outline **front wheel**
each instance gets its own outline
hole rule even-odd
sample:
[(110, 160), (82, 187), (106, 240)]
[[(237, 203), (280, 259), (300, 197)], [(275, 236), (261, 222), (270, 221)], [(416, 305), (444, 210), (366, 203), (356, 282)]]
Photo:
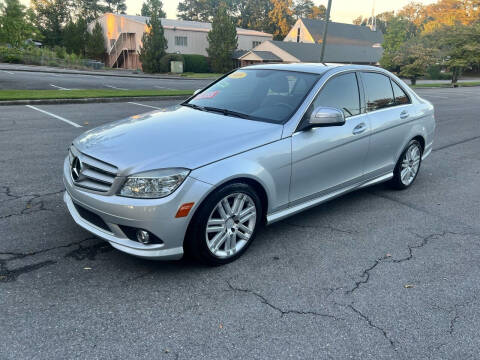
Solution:
[(396, 165), (394, 172), (394, 176), (391, 181), (391, 185), (395, 188), (401, 190), (409, 188), (412, 185), (416, 178), (420, 169), (423, 151), (422, 146), (419, 141), (415, 140), (411, 140), (402, 154)]
[(201, 206), (195, 215), (189, 230), (186, 246), (189, 253), (201, 261), (209, 265), (222, 265), (234, 261), (244, 253), (255, 237), (257, 229), (261, 222), (262, 206), (259, 196), (249, 185), (241, 183), (233, 183), (225, 186), (208, 197)]

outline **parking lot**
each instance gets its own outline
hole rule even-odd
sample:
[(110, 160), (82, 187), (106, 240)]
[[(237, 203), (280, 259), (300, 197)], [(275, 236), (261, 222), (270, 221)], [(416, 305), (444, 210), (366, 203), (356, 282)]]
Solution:
[(115, 250), (108, 244), (93, 237), (74, 223), (63, 204), (62, 166), (67, 149), (73, 138), (86, 130), (114, 120), (174, 105), (173, 101), (131, 102), (106, 104), (15, 106), (0, 106), (0, 359), (98, 358), (213, 359), (237, 358), (274, 359), (477, 359), (480, 346), (480, 93), (480, 87), (455, 89), (427, 89), (418, 92), (436, 105), (437, 129), (434, 152), (423, 164), (415, 185), (407, 191), (395, 192), (383, 184), (358, 191), (263, 229), (245, 255), (237, 261), (224, 267), (207, 268), (189, 260), (174, 262), (153, 262), (132, 257)]
[[(0, 90), (7, 89), (38, 90), (65, 90), (88, 89), (140, 90), (150, 89), (157, 90), (195, 90), (204, 87), (210, 83), (213, 79), (193, 79), (168, 77), (162, 78), (134, 77), (110, 76), (105, 76), (101, 73), (91, 74), (77, 73), (73, 71), (66, 71), (66, 73), (56, 72), (58, 70), (53, 70), (50, 72), (43, 72), (21, 71), (12, 66), (1, 65), (6, 69), (0, 69)], [(18, 68), (26, 68), (22, 66)]]

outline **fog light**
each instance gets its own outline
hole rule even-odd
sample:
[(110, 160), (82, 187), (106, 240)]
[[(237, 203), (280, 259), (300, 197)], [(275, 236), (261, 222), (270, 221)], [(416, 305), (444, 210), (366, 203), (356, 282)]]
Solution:
[(145, 244), (145, 245), (150, 243), (150, 233), (144, 230), (137, 230), (136, 235), (137, 239), (140, 243)]

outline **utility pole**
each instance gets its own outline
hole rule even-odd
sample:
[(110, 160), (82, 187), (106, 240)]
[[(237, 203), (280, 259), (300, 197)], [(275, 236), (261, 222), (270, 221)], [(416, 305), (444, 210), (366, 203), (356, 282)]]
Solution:
[(320, 62), (322, 63), (324, 62), (325, 48), (327, 40), (328, 26), (330, 19), (330, 15), (332, 3), (332, 0), (328, 0), (328, 5), (326, 13), (326, 19), (323, 37), (321, 53)]

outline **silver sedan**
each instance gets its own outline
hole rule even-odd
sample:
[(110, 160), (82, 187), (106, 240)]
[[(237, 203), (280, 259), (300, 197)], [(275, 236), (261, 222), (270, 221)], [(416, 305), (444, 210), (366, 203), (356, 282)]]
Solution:
[(315, 64), (290, 64), (286, 65), (259, 65), (233, 71), (174, 108), (133, 117), (88, 131), (73, 141), (64, 164), (65, 202), (76, 223), (120, 250), (136, 256), (155, 259), (179, 259), (187, 252), (205, 263), (215, 265), (231, 262), (243, 254), (254, 239), (259, 226), (275, 222), (356, 189), (387, 181), (396, 189), (406, 189), (414, 183), (422, 162), (431, 152), (435, 127), (433, 106), (416, 94), (393, 74), (379, 68), (362, 66), (326, 66)]

